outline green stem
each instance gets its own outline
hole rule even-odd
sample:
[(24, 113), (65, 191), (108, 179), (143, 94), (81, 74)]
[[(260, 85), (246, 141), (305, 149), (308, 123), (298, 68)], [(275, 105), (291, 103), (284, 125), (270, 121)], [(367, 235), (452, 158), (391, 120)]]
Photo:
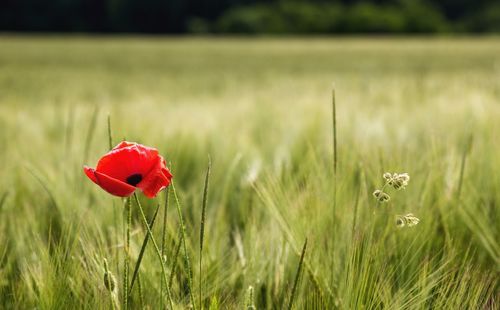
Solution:
[(107, 121), (108, 139), (108, 143), (109, 149), (110, 151), (113, 147), (112, 135), (111, 122), (111, 118), (109, 114), (108, 113)]
[(130, 198), (128, 198), (126, 204), (126, 241), (124, 249), (125, 256), (124, 259), (124, 269), (123, 288), (124, 286), (123, 293), (123, 297), (124, 309), (127, 310), (128, 308), (128, 287), (129, 267), (129, 263), (130, 257), (129, 259), (130, 239), (131, 213), (131, 203), (132, 203)]
[(5, 191), (0, 200), (0, 211), (1, 211), (4, 204), (9, 193), (8, 191)]
[(95, 133), (96, 124), (99, 112), (99, 106), (95, 105), (94, 109), (90, 123), (88, 129), (85, 141), (84, 153), (83, 162), (86, 163), (88, 158), (89, 151), (92, 143), (94, 133)]
[[(336, 251), (336, 224), (337, 194), (337, 160), (338, 162), (337, 154), (337, 134), (336, 111), (336, 102), (335, 89), (332, 84), (332, 136), (333, 158), (333, 179), (332, 202), (332, 227), (331, 229), (333, 233), (332, 236), (332, 245), (333, 251)], [(332, 256), (331, 265), (331, 270), (334, 271), (335, 261), (335, 256)], [(331, 278), (332, 286), (335, 279), (334, 272), (331, 273), (332, 276)]]
[(335, 178), (336, 178), (337, 170), (338, 153), (337, 152), (337, 134), (336, 113), (336, 105), (335, 88), (332, 88), (332, 128), (333, 148), (333, 173)]
[[(165, 264), (167, 263), (165, 258), (166, 240), (167, 219), (168, 211), (167, 213), (169, 202), (169, 197), (170, 187), (167, 187), (166, 191), (165, 192), (165, 203), (164, 207), (162, 232), (161, 249), (161, 254)], [(169, 283), (165, 284), (161, 280), (160, 287), (160, 293), (163, 297), (163, 293), (164, 285), (169, 285), (167, 284)], [(160, 308), (163, 309), (163, 299), (161, 299), (161, 303)]]
[(472, 142), (472, 134), (471, 134), (468, 139), (464, 148), (462, 156), (459, 179), (457, 192), (456, 194), (456, 198), (457, 202), (459, 201), (462, 189), (463, 182), (465, 169), (466, 164), (467, 156), (471, 148)]
[(204, 189), (202, 203), (202, 211), (200, 225), (200, 236), (199, 259), (199, 301), (200, 309), (203, 309), (202, 302), (202, 261), (203, 255), (204, 235), (205, 229), (206, 209), (208, 197), (209, 180), (211, 171), (211, 161), (209, 156), (207, 170), (205, 178)]
[(171, 184), (176, 204), (181, 232), (181, 236), (185, 262), (188, 275), (188, 281), (190, 300), (192, 304), (193, 310), (196, 310), (196, 305), (194, 299), (192, 288), (193, 286), (191, 266), (188, 252), (186, 242), (185, 231), (185, 227), (183, 219), (182, 214), (180, 203), (175, 189), (174, 182), (171, 183)]
[[(164, 278), (165, 282), (167, 282), (167, 279), (166, 275), (167, 275), (163, 258), (162, 258), (160, 250), (154, 237), (142, 207), (136, 193), (134, 193), (134, 197), (137, 205), (138, 205), (141, 215), (142, 218), (147, 229), (147, 232), (154, 246), (157, 255), (161, 265), (162, 270), (162, 274)], [(167, 298), (169, 302), (171, 310), (172, 309), (174, 309), (173, 302), (171, 297), (170, 290), (169, 286), (167, 284), (166, 288)]]
[(182, 242), (182, 234), (183, 233), (179, 232), (179, 241), (176, 246), (175, 250), (174, 255), (172, 258), (172, 262), (171, 271), (168, 284), (169, 282), (170, 287), (172, 287), (173, 281), (173, 277), (174, 277), (177, 266), (178, 259)]
[[(132, 293), (133, 288), (135, 281), (139, 274), (139, 269), (143, 259), (143, 257), (148, 243), (149, 237), (148, 233), (144, 238), (138, 258), (135, 266), (131, 281), (129, 288), (128, 296), (130, 297)], [(150, 228), (153, 229), (154, 225), (159, 209), (160, 205), (158, 204), (154, 214), (150, 222)]]
[(139, 273), (137, 277), (138, 287), (139, 294), (140, 308), (143, 309), (144, 309), (144, 298), (142, 286), (140, 274)]
[(293, 306), (294, 296), (295, 298), (297, 288), (301, 273), (302, 268), (304, 261), (305, 254), (307, 246), (307, 237), (306, 239), (303, 246), (299, 263), (298, 268), (294, 282), (288, 307), (289, 310), (291, 310)]

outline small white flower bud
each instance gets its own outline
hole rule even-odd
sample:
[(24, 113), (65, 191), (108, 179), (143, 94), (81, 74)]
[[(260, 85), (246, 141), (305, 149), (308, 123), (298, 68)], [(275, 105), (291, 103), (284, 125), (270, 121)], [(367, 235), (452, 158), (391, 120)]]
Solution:
[(404, 173), (400, 174), (394, 173), (391, 178), (387, 181), (387, 184), (391, 185), (394, 189), (398, 190), (403, 189), (407, 186), (410, 179), (410, 175), (409, 177), (408, 173)]
[(402, 216), (398, 216), (398, 217), (396, 220), (396, 225), (399, 227), (403, 227), (407, 226), (409, 227), (416, 226), (420, 221), (420, 219), (416, 217), (411, 213), (409, 213), (407, 214)]
[(403, 180), (403, 182), (404, 182), (408, 183), (410, 179), (410, 177), (408, 173), (403, 173), (399, 175), (399, 178)]
[(373, 196), (380, 202), (386, 202), (390, 200), (390, 196), (387, 194), (380, 190), (376, 190), (373, 192)]

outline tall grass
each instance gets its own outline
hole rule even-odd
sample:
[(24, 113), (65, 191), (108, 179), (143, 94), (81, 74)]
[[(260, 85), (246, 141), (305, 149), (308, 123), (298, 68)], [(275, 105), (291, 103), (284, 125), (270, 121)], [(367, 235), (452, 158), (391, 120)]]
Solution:
[[(498, 309), (500, 247), (499, 242), (500, 164), (497, 134), (500, 130), (499, 43), (496, 38), (428, 39), (229, 39), (0, 37), (0, 268), (0, 308), (79, 309), (108, 309), (127, 300), (129, 309), (150, 308), (269, 309), (293, 308), (360, 309)], [(100, 155), (124, 137), (157, 148), (173, 166), (175, 188), (169, 189), (176, 211), (167, 213), (168, 195), (151, 200), (139, 196), (130, 213), (130, 237), (127, 244), (126, 223), (115, 216), (126, 212), (119, 203), (85, 178), (81, 165), (94, 165)], [(411, 176), (410, 186), (391, 197), (390, 203), (377, 206), (372, 195), (385, 171), (408, 172)], [(132, 267), (139, 261), (140, 287), (137, 279), (129, 298), (123, 282), (127, 247)], [(412, 213), (421, 220), (416, 226), (397, 228), (395, 216)], [(113, 274), (117, 285), (111, 293), (103, 274)], [(333, 133), (331, 83), (334, 79), (336, 95)], [(206, 153), (215, 163), (207, 178)], [(307, 252), (300, 261), (301, 245), (307, 237)], [(475, 143), (466, 143), (472, 132)]]
[(298, 267), (293, 284), (293, 285), (287, 309), (291, 310), (292, 309), (295, 298), (297, 291), (297, 287), (300, 279), (304, 261), (307, 245), (307, 238), (304, 243), (300, 257), (300, 261), (299, 262)]
[[(161, 252), (153, 235), (153, 233), (144, 213), (144, 211), (136, 193), (134, 193), (134, 199), (138, 207), (145, 226), (147, 230), (147, 233), (153, 244), (161, 267), (162, 275), (167, 284), (167, 274), (164, 260), (161, 254)], [(166, 291), (167, 299), (169, 303), (171, 309), (173, 309), (173, 303), (171, 295), (169, 286), (166, 284)], [(129, 290), (125, 291), (126, 296), (123, 300), (128, 300), (128, 291)], [(161, 295), (160, 298), (164, 298)]]
[(209, 156), (207, 169), (205, 177), (202, 204), (201, 216), (200, 225), (200, 231), (199, 254), (199, 301), (200, 309), (203, 309), (203, 293), (202, 289), (203, 285), (202, 278), (202, 260), (203, 254), (204, 238), (205, 232), (206, 210), (208, 197), (209, 181), (211, 169), (211, 161)]

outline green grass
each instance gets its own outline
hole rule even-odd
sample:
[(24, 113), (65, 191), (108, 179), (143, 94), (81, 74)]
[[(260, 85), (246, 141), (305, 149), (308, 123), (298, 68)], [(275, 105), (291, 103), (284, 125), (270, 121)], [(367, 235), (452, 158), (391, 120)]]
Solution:
[[(81, 165), (93, 165), (109, 148), (107, 115), (111, 117), (113, 144), (124, 138), (157, 147), (171, 165), (186, 230), (184, 241), (172, 189), (168, 209), (164, 208), (164, 192), (155, 201), (139, 196), (149, 222), (160, 203), (159, 219), (168, 212), (165, 231), (166, 270), (174, 306), (182, 310), (194, 299), (197, 309), (222, 309), (233, 308), (282, 309), (293, 303), (294, 308), (388, 309), (494, 309), (499, 306), (500, 224), (500, 42), (499, 38), (397, 39), (248, 39), (40, 37), (0, 36), (0, 309), (19, 309), (108, 309), (123, 306), (123, 271), (125, 235), (124, 202), (109, 195), (86, 179)], [(157, 252), (149, 241), (129, 303), (132, 309), (143, 303), (153, 309), (169, 304)], [(412, 179), (405, 191), (391, 192), (390, 202), (378, 205), (371, 193), (383, 184), (383, 172), (408, 172)], [(130, 248), (132, 273), (147, 230), (137, 205), (133, 202)], [(337, 162), (336, 179), (333, 172), (332, 117), (332, 81), (336, 92)], [(418, 226), (396, 228), (396, 216), (412, 213), (420, 219)], [(200, 231), (208, 154), (212, 161), (202, 235)], [(117, 281), (113, 298), (104, 283), (105, 261)], [(156, 241), (163, 243), (163, 221), (157, 220), (153, 230)], [(301, 248), (307, 238), (307, 252), (301, 260)]]

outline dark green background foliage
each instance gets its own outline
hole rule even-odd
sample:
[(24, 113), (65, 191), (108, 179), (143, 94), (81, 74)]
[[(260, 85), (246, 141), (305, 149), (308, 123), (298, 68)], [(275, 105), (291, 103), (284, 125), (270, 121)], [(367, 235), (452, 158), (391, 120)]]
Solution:
[(61, 0), (46, 1), (38, 0), (3, 0), (0, 5), (0, 31), (113, 32), (176, 33), (243, 33), (252, 34), (267, 33), (276, 34), (289, 33), (293, 34), (312, 33), (426, 33), (449, 32), (500, 32), (500, 4), (495, 0), (346, 0), (296, 0), (292, 1), (274, 0), (267, 1), (251, 0)]

